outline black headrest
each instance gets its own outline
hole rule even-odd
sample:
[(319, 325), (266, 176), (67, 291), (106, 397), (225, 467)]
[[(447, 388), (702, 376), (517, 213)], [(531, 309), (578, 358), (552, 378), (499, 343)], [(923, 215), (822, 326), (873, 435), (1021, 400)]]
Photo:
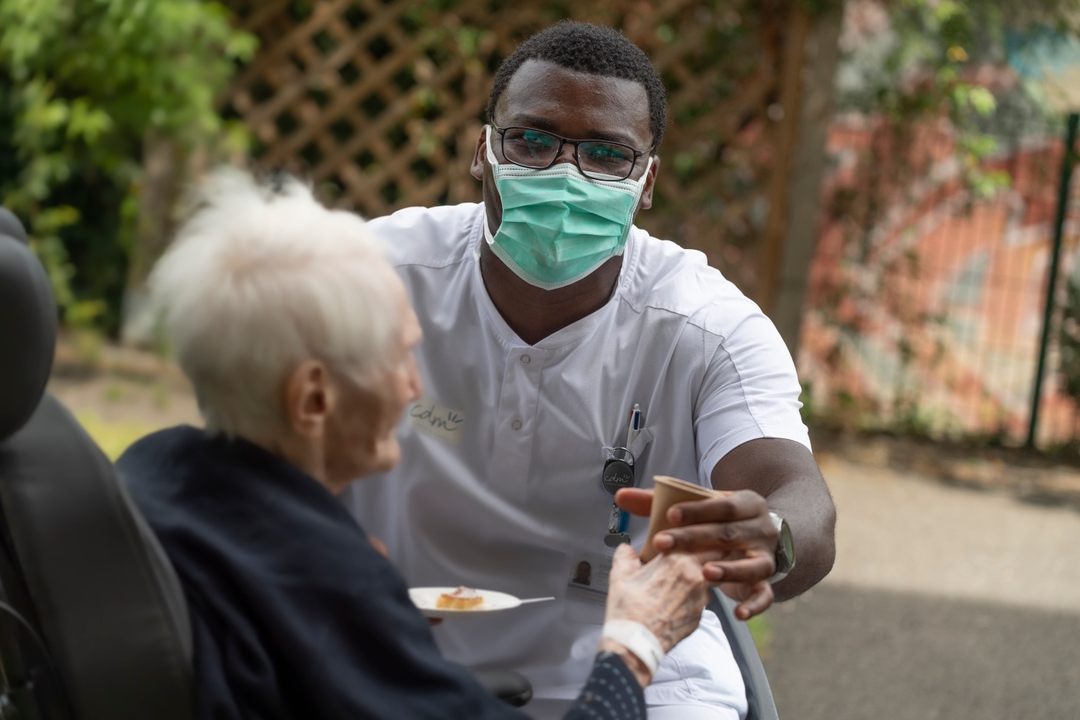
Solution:
[(24, 245), (28, 244), (28, 237), (26, 232), (19, 220), (11, 211), (4, 207), (0, 207), (0, 235), (5, 235), (13, 238), (19, 241)]
[(7, 236), (0, 235), (0, 443), (14, 434), (26, 423), (41, 400), (51, 370), (55, 349), (57, 317), (54, 297), (45, 271), (28, 247)]

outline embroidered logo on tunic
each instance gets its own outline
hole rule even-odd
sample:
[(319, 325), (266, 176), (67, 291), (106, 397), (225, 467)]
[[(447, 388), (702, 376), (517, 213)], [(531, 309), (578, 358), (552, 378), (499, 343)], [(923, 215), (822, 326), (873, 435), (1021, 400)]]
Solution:
[(458, 445), (464, 432), (465, 418), (464, 414), (458, 411), (441, 406), (427, 398), (422, 398), (409, 408), (407, 413), (409, 425), (423, 432), (454, 446)]

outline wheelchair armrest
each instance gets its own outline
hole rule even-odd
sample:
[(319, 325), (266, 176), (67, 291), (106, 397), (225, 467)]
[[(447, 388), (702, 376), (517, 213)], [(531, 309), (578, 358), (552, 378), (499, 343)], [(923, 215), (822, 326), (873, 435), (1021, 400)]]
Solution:
[(734, 611), (737, 603), (729, 598), (718, 590), (714, 588), (712, 599), (707, 607), (717, 615), (730, 644), (733, 655), (744, 679), (748, 703), (748, 712), (746, 720), (778, 720), (778, 713), (762, 663), (751, 633), (746, 623), (735, 618)]
[(472, 670), (471, 672), (478, 682), (504, 702), (514, 707), (522, 707), (532, 698), (533, 692), (530, 682), (523, 675), (511, 670)]

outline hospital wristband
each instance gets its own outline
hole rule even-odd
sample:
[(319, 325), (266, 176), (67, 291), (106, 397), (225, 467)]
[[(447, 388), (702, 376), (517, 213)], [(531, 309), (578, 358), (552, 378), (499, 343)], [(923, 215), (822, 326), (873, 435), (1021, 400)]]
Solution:
[(610, 620), (604, 624), (601, 637), (612, 640), (619, 643), (641, 660), (651, 675), (655, 674), (665, 654), (662, 645), (656, 636), (649, 629), (639, 622), (627, 620)]

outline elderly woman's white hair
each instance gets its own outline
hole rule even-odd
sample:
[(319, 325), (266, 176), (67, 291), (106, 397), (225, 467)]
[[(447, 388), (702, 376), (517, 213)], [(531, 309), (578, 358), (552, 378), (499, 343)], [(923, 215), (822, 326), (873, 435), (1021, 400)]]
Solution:
[(194, 385), (207, 430), (259, 441), (272, 439), (284, 429), (282, 385), (288, 373), (306, 359), (324, 361), (332, 377), (362, 386), (381, 368), (391, 347), (401, 311), (390, 288), (393, 272), (361, 218), (348, 212), (327, 210), (315, 200), (309, 188), (289, 177), (272, 189), (239, 170), (224, 169), (212, 174), (198, 190), (197, 211), (181, 228), (176, 239), (150, 276), (151, 301), (158, 308), (180, 365)]

